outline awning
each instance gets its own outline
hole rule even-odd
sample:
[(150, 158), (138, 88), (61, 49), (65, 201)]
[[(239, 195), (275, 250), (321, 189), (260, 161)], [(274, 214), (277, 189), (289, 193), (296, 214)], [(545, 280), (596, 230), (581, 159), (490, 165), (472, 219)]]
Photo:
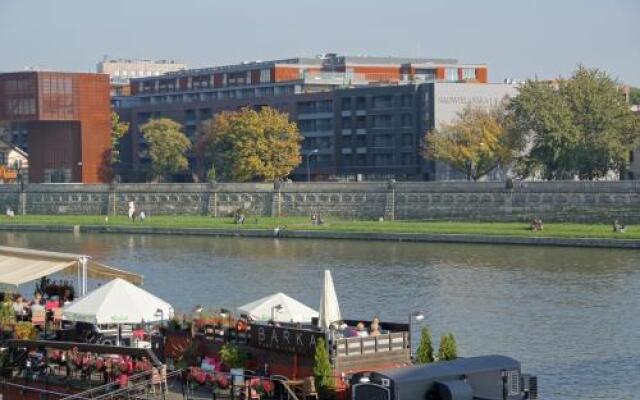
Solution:
[(79, 269), (79, 263), (83, 256), (87, 258), (87, 274), (89, 278), (106, 279), (121, 278), (135, 284), (141, 284), (143, 280), (141, 275), (104, 265), (94, 261), (90, 258), (82, 255), (35, 250), (30, 249), (0, 246), (0, 284), (12, 285), (16, 286), (28, 282), (59, 272), (77, 274)]

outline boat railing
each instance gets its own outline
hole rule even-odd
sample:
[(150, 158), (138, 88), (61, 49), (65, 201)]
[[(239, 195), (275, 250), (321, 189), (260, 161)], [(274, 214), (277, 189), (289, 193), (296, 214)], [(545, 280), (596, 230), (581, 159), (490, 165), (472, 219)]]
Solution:
[(394, 332), (373, 336), (342, 338), (335, 339), (333, 347), (334, 353), (337, 357), (348, 357), (358, 355), (363, 355), (382, 352), (404, 351), (409, 348), (408, 336), (408, 332)]

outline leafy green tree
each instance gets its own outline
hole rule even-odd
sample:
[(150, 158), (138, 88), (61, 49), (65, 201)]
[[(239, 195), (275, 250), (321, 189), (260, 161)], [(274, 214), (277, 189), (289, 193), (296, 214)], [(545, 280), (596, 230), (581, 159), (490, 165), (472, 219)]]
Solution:
[(438, 354), (438, 359), (442, 361), (443, 360), (453, 360), (457, 358), (457, 346), (456, 341), (452, 333), (448, 333), (441, 336)]
[(201, 125), (196, 150), (200, 164), (204, 166), (204, 172), (214, 165), (219, 179), (229, 181), (253, 181), (257, 180), (274, 181), (287, 176), (300, 162), (300, 145), (302, 138), (295, 123), (290, 122), (287, 115), (269, 107), (263, 107), (259, 112), (248, 107), (236, 112), (223, 112)]
[(579, 66), (570, 79), (559, 79), (553, 83), (536, 81), (528, 81), (519, 90), (519, 95), (512, 99), (510, 106), (512, 114), (512, 128), (524, 136), (529, 151), (517, 161), (518, 170), (522, 176), (536, 176), (548, 179), (571, 179), (576, 176), (582, 179), (594, 179), (605, 176), (611, 171), (618, 171), (626, 164), (629, 152), (637, 144), (640, 137), (640, 124), (618, 91), (618, 84), (603, 71)]
[(430, 330), (428, 327), (423, 327), (421, 331), (420, 343), (419, 344), (416, 353), (416, 364), (425, 364), (430, 363), (434, 361), (434, 351), (432, 343), (432, 338)]
[(140, 127), (148, 146), (148, 154), (151, 159), (153, 171), (156, 177), (163, 179), (169, 179), (172, 175), (188, 169), (188, 160), (186, 156), (187, 151), (191, 148), (191, 142), (182, 131), (182, 126), (173, 120), (165, 118), (151, 120)]
[(511, 160), (518, 143), (506, 127), (504, 105), (492, 109), (488, 109), (468, 107), (461, 111), (453, 122), (446, 124), (426, 134), (425, 139), (426, 146), (423, 156), (428, 159), (434, 159), (444, 162), (465, 173), (468, 180), (477, 180), (485, 175), (498, 166), (508, 164)]
[(316, 344), (314, 359), (313, 373), (317, 389), (323, 398), (330, 397), (330, 393), (335, 389), (335, 383), (333, 375), (333, 369), (329, 357), (327, 346), (324, 338), (319, 338)]
[(112, 112), (111, 115), (112, 126), (111, 131), (111, 148), (110, 152), (111, 156), (111, 164), (114, 165), (118, 164), (120, 161), (120, 157), (119, 144), (121, 139), (128, 131), (129, 127), (129, 123), (120, 120), (119, 116), (116, 112)]

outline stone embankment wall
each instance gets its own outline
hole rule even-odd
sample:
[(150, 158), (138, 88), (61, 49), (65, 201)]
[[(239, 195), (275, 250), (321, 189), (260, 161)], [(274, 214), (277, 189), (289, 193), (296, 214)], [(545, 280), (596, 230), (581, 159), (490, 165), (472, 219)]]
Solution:
[(389, 219), (474, 220), (521, 221), (539, 217), (545, 220), (610, 222), (618, 217), (629, 223), (640, 223), (640, 181), (604, 182), (572, 182), (529, 182), (515, 183), (513, 188), (506, 188), (503, 183), (397, 182), (347, 183), (211, 184), (129, 184), (107, 185), (57, 184), (30, 184), (20, 191), (17, 185), (0, 185), (0, 207), (9, 206), (21, 214), (126, 214), (129, 201), (134, 201), (137, 207), (150, 215), (163, 214), (178, 214), (228, 216), (241, 207), (250, 215), (269, 216), (308, 216), (315, 213), (325, 216), (337, 216), (360, 219)]

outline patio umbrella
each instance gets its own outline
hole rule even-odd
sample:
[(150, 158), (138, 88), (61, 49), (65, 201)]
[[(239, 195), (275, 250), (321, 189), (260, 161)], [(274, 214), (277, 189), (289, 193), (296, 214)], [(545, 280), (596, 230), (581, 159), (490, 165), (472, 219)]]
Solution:
[(325, 270), (324, 277), (324, 283), (320, 306), (319, 326), (326, 330), (334, 322), (341, 321), (342, 319), (338, 301), (332, 277), (330, 270)]
[(70, 321), (98, 324), (138, 324), (142, 322), (152, 322), (165, 320), (173, 317), (174, 310), (170, 304), (150, 293), (120, 278), (116, 278), (69, 305), (63, 311), (63, 319)]
[(312, 318), (318, 317), (318, 312), (298, 301), (288, 296), (280, 292), (244, 305), (237, 309), (247, 314), (255, 320), (262, 321), (273, 320), (279, 322), (291, 322), (310, 323)]

